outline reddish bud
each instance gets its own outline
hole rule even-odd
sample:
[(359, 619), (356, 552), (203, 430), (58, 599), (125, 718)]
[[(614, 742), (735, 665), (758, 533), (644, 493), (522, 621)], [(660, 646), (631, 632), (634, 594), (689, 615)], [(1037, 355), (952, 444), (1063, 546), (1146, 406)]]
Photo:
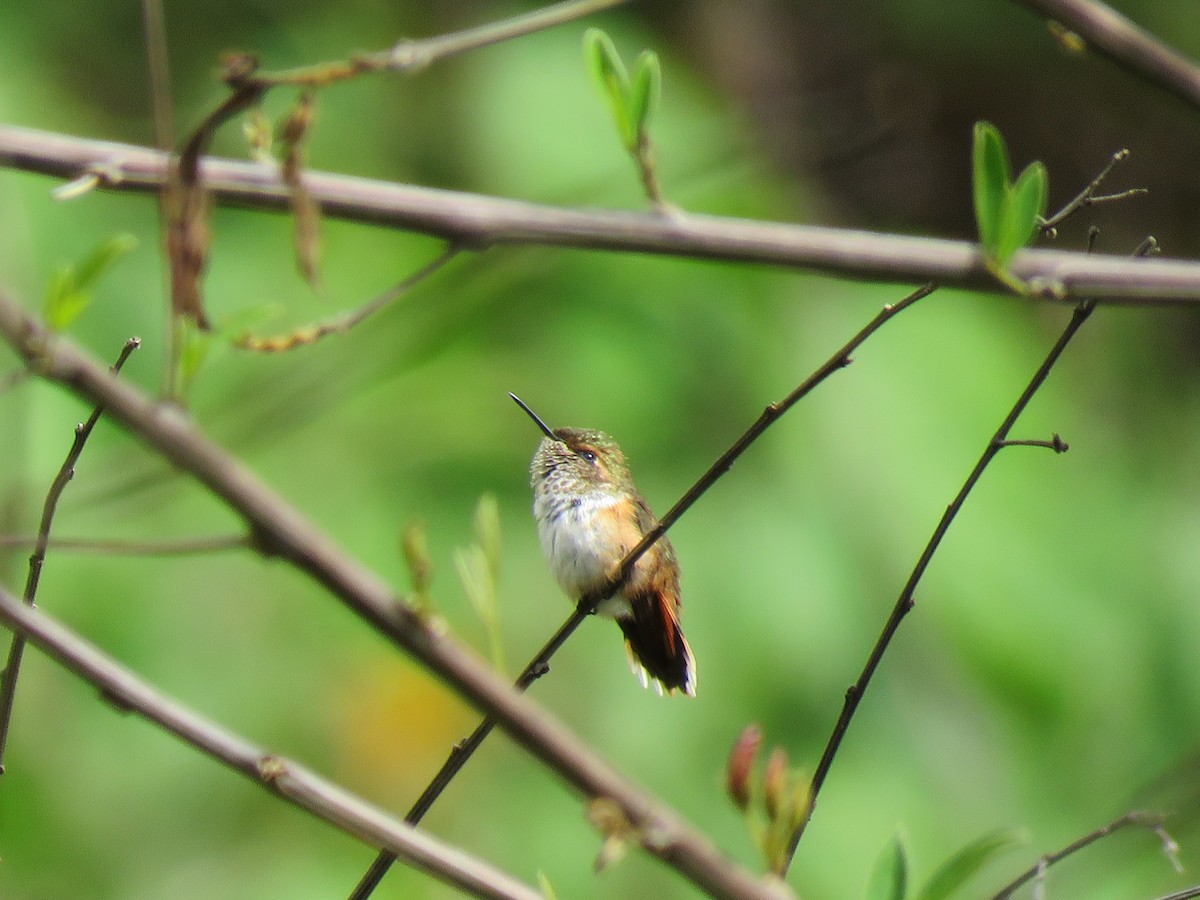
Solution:
[(744, 729), (733, 746), (727, 763), (727, 790), (731, 799), (740, 810), (747, 811), (750, 800), (750, 780), (752, 771), (762, 739), (762, 729), (756, 724), (751, 724)]
[(766, 811), (769, 820), (774, 821), (778, 818), (781, 810), (786, 802), (788, 775), (788, 757), (786, 752), (781, 746), (776, 746), (771, 752), (765, 769), (763, 790)]

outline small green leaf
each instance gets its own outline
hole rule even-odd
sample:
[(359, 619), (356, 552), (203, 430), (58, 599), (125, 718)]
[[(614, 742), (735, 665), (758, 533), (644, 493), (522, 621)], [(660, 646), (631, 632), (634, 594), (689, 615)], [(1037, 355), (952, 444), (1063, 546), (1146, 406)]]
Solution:
[(608, 103), (622, 141), (628, 146), (632, 146), (628, 136), (634, 133), (630, 111), (630, 83), (627, 71), (610, 37), (600, 29), (591, 28), (586, 31), (584, 37), (585, 51), (590, 67), (602, 94)]
[(896, 835), (883, 850), (876, 862), (865, 893), (865, 900), (904, 900), (907, 893), (908, 866), (906, 850), (900, 836)]
[(984, 865), (1000, 852), (1025, 842), (1021, 831), (999, 830), (984, 835), (957, 851), (936, 870), (918, 895), (918, 900), (945, 900), (982, 869)]
[(994, 263), (1004, 269), (1016, 251), (1028, 244), (1037, 231), (1039, 218), (1045, 213), (1048, 194), (1048, 178), (1044, 164), (1035, 161), (1023, 170), (1013, 187), (1007, 191), (1000, 218), (1000, 230), (993, 249)]
[(77, 281), (80, 289), (87, 290), (94, 286), (97, 281), (113, 264), (136, 248), (138, 244), (137, 238), (130, 234), (122, 233), (113, 236), (99, 246), (77, 266)]
[(1004, 141), (996, 127), (987, 121), (980, 121), (975, 124), (972, 171), (975, 214), (981, 243), (989, 255), (993, 253), (1000, 235), (1002, 207), (1009, 188), (1010, 178), (1010, 167)]
[(54, 331), (64, 331), (89, 307), (93, 299), (92, 288), (114, 263), (137, 247), (137, 239), (130, 234), (117, 234), (101, 244), (79, 263), (62, 266), (56, 269), (47, 286), (45, 301), (45, 316), (49, 327)]
[(646, 49), (639, 56), (635, 67), (630, 96), (630, 118), (633, 131), (632, 138), (635, 145), (647, 129), (651, 118), (657, 109), (661, 95), (661, 84), (662, 80), (661, 67), (657, 54)]
[(549, 879), (543, 871), (539, 870), (537, 874), (539, 889), (546, 900), (557, 900), (557, 896)]

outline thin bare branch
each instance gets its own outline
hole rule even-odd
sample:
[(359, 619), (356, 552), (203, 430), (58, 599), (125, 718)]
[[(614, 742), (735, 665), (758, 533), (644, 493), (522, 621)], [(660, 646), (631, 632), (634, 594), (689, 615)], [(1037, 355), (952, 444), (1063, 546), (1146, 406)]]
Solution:
[(247, 467), (203, 436), (190, 419), (168, 404), (161, 404), (134, 386), (116, 378), (63, 337), (51, 342), (43, 326), (0, 290), (0, 334), (27, 363), (37, 359), (37, 374), (105, 406), (107, 416), (120, 423), (183, 472), (190, 474), (245, 519), (261, 552), (278, 556), (325, 587), (354, 612), (441, 679), (462, 698), (496, 721), (519, 745), (589, 799), (608, 798), (634, 827), (643, 847), (714, 897), (768, 900), (792, 896), (786, 885), (765, 881), (724, 856), (710, 840), (655, 797), (628, 781), (542, 707), (508, 685), (474, 654), (452, 637), (432, 628), (377, 575), (361, 565), (265, 485)]
[[(928, 283), (897, 303), (887, 306), (782, 401), (769, 405), (762, 414), (642, 539), (623, 559), (612, 582), (596, 596), (583, 598), (575, 610), (526, 667), (516, 681), (516, 690), (523, 691), (548, 670), (551, 658), (601, 601), (616, 592), (629, 576), (637, 559), (675, 523), (733, 464), (773, 423), (829, 376), (850, 364), (852, 353), (885, 324), (899, 313), (934, 291), (936, 286)], [(496, 723), (492, 718), (485, 718), (471, 735), (455, 746), (446, 762), (411, 809), (405, 821), (416, 824), (486, 738)], [(351, 895), (349, 900), (366, 900), (390, 867), (393, 859), (384, 851), (377, 858)], [(529, 408), (514, 395), (510, 395), (529, 413)]]
[(1099, 204), (1120, 201), (1135, 196), (1147, 194), (1148, 190), (1144, 188), (1134, 188), (1108, 195), (1097, 195), (1096, 191), (1118, 163), (1128, 158), (1130, 150), (1122, 149), (1114, 154), (1098, 174), (1082, 190), (1057, 212), (1040, 221), (1039, 228), (1044, 235), (1054, 236), (1057, 226), (1082, 209)]
[(913, 607), (915, 591), (935, 553), (966, 500), (988, 466), (1005, 445), (1009, 433), (1018, 418), (1049, 375), (1053, 367), (1074, 336), (1094, 310), (1096, 304), (1086, 301), (1076, 308), (1065, 328), (1028, 384), (985, 446), (981, 455), (957, 494), (946, 509), (903, 588), (857, 680), (846, 692), (842, 710), (813, 775), (805, 814), (790, 843), (789, 857), (793, 858), (799, 843), (814, 812), (819, 794), (855, 712), (883, 656), (904, 618)]
[(1035, 864), (1012, 880), (992, 896), (991, 900), (1005, 900), (1027, 883), (1043, 876), (1049, 867), (1095, 842), (1129, 826), (1142, 827), (1154, 832), (1164, 843), (1164, 848), (1168, 847), (1169, 836), (1164, 840), (1165, 834), (1162, 830), (1164, 818), (1163, 814), (1140, 811), (1132, 811), (1072, 842), (1059, 851), (1042, 856)]
[(346, 332), (371, 316), (393, 304), (413, 288), (438, 272), (459, 254), (460, 248), (452, 243), (438, 255), (419, 269), (359, 308), (316, 324), (303, 327), (284, 335), (265, 337), (248, 334), (235, 338), (234, 343), (242, 348), (260, 352), (281, 352), (311, 344), (327, 336)]
[[(420, 821), (496, 726), (498, 720), (489, 716), (484, 718), (470, 735), (454, 745), (447, 759), (406, 815), (405, 822), (414, 826)], [(521, 673), (515, 683), (516, 690), (524, 692), (535, 681), (548, 672), (550, 659), (590, 614), (581, 603), (536, 655)], [(391, 851), (383, 849), (351, 893), (349, 900), (367, 900), (398, 857)]]
[[(87, 420), (76, 427), (73, 442), (45, 497), (37, 538), (31, 555), (23, 597), (25, 603), (30, 606), (34, 605), (50, 538), (50, 533), (59, 499), (74, 475), (75, 467), (94, 428), (104, 411), (104, 402), (99, 402)], [(0, 674), (0, 774), (4, 773), (3, 759), (7, 744), (14, 704), (16, 687), (25, 645), (24, 638), (19, 634), (14, 634), (4, 669)], [(128, 358), (140, 345), (139, 338), (132, 338), (125, 343), (111, 371), (114, 375), (119, 372)]]
[[(240, 534), (194, 538), (185, 538), (174, 540), (131, 540), (75, 538), (50, 538), (47, 547), (56, 552), (69, 552), (100, 555), (157, 556), (177, 556), (200, 555), (233, 550), (247, 549), (253, 546), (250, 537)], [(0, 535), (0, 549), (23, 549), (37, 546), (39, 538), (35, 535)]]
[(60, 624), (0, 588), (0, 620), (65, 667), (92, 684), (121, 709), (133, 711), (198, 750), (247, 777), (265, 789), (368, 843), (387, 846), (406, 862), (443, 881), (475, 895), (500, 900), (539, 900), (542, 894), (489, 865), (387, 816), (357, 797), (328, 782), (297, 763), (257, 747), (162, 694)]
[(385, 51), (358, 54), (348, 59), (312, 64), (287, 70), (250, 72), (233, 82), (234, 87), (251, 86), (263, 89), (286, 85), (314, 88), (321, 87), (368, 72), (394, 72), (406, 74), (420, 71), (441, 60), (564, 24), (621, 4), (628, 0), (564, 0), (527, 13), (455, 32), (423, 39), (404, 39)]
[[(992, 291), (1001, 289), (973, 243), (675, 212), (671, 217), (653, 213), (563, 208), (492, 197), (309, 171), (305, 183), (327, 216), (438, 235), (471, 250), (496, 245), (542, 245), (760, 263), (823, 271), (846, 276), (910, 283), (928, 281)], [(1132, 260), (1127, 257), (1029, 248), (1017, 254), (1009, 268), (1022, 283), (1043, 285), (1043, 299), (1091, 297), (1120, 303), (1200, 303), (1200, 262)], [(0, 165), (74, 180), (82, 174), (95, 174), (100, 189), (157, 192), (166, 176), (166, 156), (152, 149), (0, 125)], [(201, 166), (205, 186), (215, 201), (280, 212), (288, 209), (288, 192), (275, 166), (209, 158)]]
[(1110, 7), (1096, 0), (1016, 0), (1023, 5), (1076, 33), (1091, 47), (1128, 71), (1167, 90), (1200, 110), (1200, 68), (1195, 61), (1175, 50)]

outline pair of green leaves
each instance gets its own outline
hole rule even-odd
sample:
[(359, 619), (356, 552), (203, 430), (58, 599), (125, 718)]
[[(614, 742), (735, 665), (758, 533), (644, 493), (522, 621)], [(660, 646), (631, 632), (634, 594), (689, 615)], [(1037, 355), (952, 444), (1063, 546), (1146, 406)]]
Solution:
[(866, 891), (866, 900), (947, 900), (975, 875), (998, 853), (1023, 842), (1023, 836), (1017, 831), (995, 831), (987, 834), (968, 844), (954, 854), (937, 869), (920, 891), (910, 896), (908, 885), (909, 862), (904, 842), (898, 834), (884, 849), (876, 863)]
[(47, 284), (44, 307), (44, 311), (47, 324), (52, 331), (59, 332), (68, 328), (93, 302), (93, 289), (105, 273), (121, 258), (136, 248), (138, 242), (134, 236), (129, 234), (117, 234), (101, 244), (82, 260), (78, 262), (58, 266)]
[(1043, 220), (1048, 197), (1048, 175), (1042, 162), (1031, 162), (1013, 182), (1008, 153), (1003, 139), (996, 127), (989, 122), (981, 121), (975, 125), (973, 151), (973, 185), (975, 216), (988, 267), (1005, 283), (1023, 293), (1025, 287), (1008, 272), (1008, 265), (1015, 253), (1031, 241)]
[(623, 144), (632, 153), (636, 153), (645, 141), (650, 120), (660, 100), (662, 75), (658, 56), (650, 50), (643, 50), (636, 59), (631, 77), (612, 41), (604, 31), (592, 28), (585, 33), (585, 50), (589, 65), (612, 114)]

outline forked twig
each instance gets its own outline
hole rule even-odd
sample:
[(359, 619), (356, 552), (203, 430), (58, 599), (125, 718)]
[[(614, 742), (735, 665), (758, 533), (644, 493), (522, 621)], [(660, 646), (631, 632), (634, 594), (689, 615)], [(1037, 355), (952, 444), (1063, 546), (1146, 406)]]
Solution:
[(1120, 201), (1133, 196), (1148, 194), (1148, 190), (1144, 188), (1134, 188), (1107, 195), (1095, 194), (1103, 181), (1118, 163), (1128, 158), (1130, 151), (1125, 148), (1113, 154), (1109, 161), (1090, 183), (1057, 212), (1045, 219), (1039, 220), (1039, 229), (1043, 235), (1053, 236), (1061, 223), (1082, 209), (1095, 205)]
[[(74, 475), (74, 468), (96, 424), (104, 411), (104, 403), (96, 406), (86, 422), (76, 426), (74, 439), (66, 457), (46, 495), (36, 541), (30, 559), (23, 599), (27, 605), (34, 605), (50, 538), (50, 532), (59, 499)], [(14, 633), (4, 670), (0, 674), (0, 775), (5, 772), (3, 760), (10, 728), (16, 689), (25, 643), (23, 636)], [(134, 350), (140, 346), (140, 338), (131, 338), (125, 343), (111, 371), (118, 373)]]
[[(583, 598), (565, 622), (526, 667), (517, 680), (516, 687), (522, 691), (549, 670), (549, 662), (554, 654), (603, 599), (612, 596), (629, 576), (638, 558), (656, 541), (731, 467), (738, 457), (780, 417), (825, 379), (851, 362), (851, 354), (886, 323), (907, 308), (937, 289), (931, 282), (916, 290), (897, 303), (886, 306), (852, 338), (783, 400), (768, 406), (759, 418), (704, 474), (624, 558), (614, 579), (596, 596)], [(471, 735), (455, 746), (447, 760), (409, 812), (406, 821), (415, 824), (425, 814), (452, 779), (484, 741), (496, 723), (490, 718), (485, 718)], [(367, 900), (394, 860), (387, 851), (382, 851), (350, 895), (350, 900)]]
[[(843, 707), (813, 775), (805, 811), (790, 843), (789, 860), (793, 858), (799, 843), (812, 817), (819, 794), (855, 712), (883, 656), (904, 618), (913, 607), (916, 588), (951, 525), (971, 492), (992, 460), (1009, 442), (1008, 435), (1019, 417), (1045, 381), (1070, 342), (1095, 309), (1095, 300), (1085, 300), (1076, 307), (1063, 331), (1029, 382), (984, 448), (981, 455), (960, 489), (943, 514), (904, 586), (858, 678), (846, 691)], [(1061, 453), (1067, 447), (1056, 434), (1052, 440), (1040, 445)], [(1147, 240), (1138, 248), (1137, 255), (1149, 252), (1154, 244)]]
[(1177, 856), (1179, 848), (1163, 827), (1164, 818), (1163, 814), (1140, 811), (1132, 811), (1072, 842), (1058, 851), (1044, 855), (1035, 864), (1012, 880), (993, 895), (991, 900), (1005, 900), (1026, 883), (1042, 878), (1049, 867), (1095, 842), (1129, 826), (1144, 827), (1154, 832), (1159, 838), (1166, 854), (1178, 871), (1182, 871)]

